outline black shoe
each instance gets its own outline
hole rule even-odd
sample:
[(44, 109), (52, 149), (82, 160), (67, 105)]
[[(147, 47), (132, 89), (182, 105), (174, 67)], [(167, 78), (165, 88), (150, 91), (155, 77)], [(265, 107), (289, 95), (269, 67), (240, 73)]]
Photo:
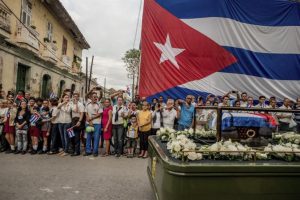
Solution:
[(32, 155), (33, 155), (37, 154), (37, 151), (35, 150), (33, 150), (29, 153)]
[(14, 154), (18, 154), (22, 152), (18, 150), (17, 149), (14, 153)]
[(81, 155), (78, 153), (74, 153), (70, 155), (72, 156), (72, 157)]
[(46, 154), (51, 155), (59, 153), (56, 151), (50, 151)]
[(116, 154), (116, 156), (118, 159), (121, 155), (120, 154)]
[(94, 153), (93, 155), (94, 157), (98, 157), (98, 153)]
[(9, 154), (13, 152), (11, 151), (13, 150), (9, 149), (4, 153)]
[(89, 156), (93, 153), (84, 153), (83, 156)]
[(1, 148), (0, 151), (1, 153), (6, 151), (6, 149), (5, 148)]
[(39, 151), (38, 154), (41, 154), (39, 155), (44, 154), (47, 152), (43, 151)]
[(26, 154), (26, 151), (22, 151), (21, 153), (22, 155)]

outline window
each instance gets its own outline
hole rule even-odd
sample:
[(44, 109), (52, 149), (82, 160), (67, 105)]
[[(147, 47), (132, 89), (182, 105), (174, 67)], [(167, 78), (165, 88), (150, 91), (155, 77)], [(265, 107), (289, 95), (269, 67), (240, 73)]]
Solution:
[(23, 90), (25, 91), (27, 89), (26, 86), (28, 82), (27, 78), (29, 74), (29, 67), (26, 66), (21, 64), (18, 64), (17, 77), (16, 87), (16, 91)]
[(44, 98), (48, 98), (50, 97), (51, 85), (51, 77), (48, 75), (44, 75), (42, 81), (42, 89), (41, 96)]
[(66, 38), (64, 37), (63, 36), (62, 50), (62, 55), (66, 55), (67, 53), (67, 42), (68, 42)]
[(22, 24), (23, 22), (26, 26), (30, 26), (31, 24), (31, 16), (32, 16), (31, 12), (32, 6), (30, 2), (27, 1), (29, 0), (22, 0), (22, 9), (21, 18)]
[(51, 42), (53, 41), (53, 27), (51, 23), (49, 21), (47, 24), (47, 37), (50, 43)]

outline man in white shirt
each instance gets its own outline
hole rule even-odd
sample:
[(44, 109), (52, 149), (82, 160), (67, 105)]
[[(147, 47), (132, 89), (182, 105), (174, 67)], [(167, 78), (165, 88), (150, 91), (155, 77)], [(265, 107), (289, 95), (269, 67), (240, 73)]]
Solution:
[(121, 157), (119, 156), (123, 153), (124, 135), (124, 119), (127, 117), (128, 113), (127, 109), (123, 104), (123, 98), (119, 96), (117, 99), (117, 104), (113, 106), (112, 117), (112, 122), (113, 126), (112, 131), (113, 136), (115, 153), (116, 157)]
[(241, 95), (240, 107), (242, 107), (246, 108), (248, 104), (248, 96), (246, 92), (242, 92)]
[(265, 102), (266, 98), (265, 96), (260, 96), (259, 99), (259, 103), (254, 107), (257, 108), (268, 108), (268, 106)]
[[(280, 112), (281, 113), (277, 113), (277, 117), (279, 122), (279, 130), (282, 131), (288, 131), (293, 130), (289, 127), (292, 119), (293, 115), (292, 113), (288, 113)], [(284, 98), (283, 105), (280, 107), (278, 108), (281, 109), (289, 110), (291, 109), (290, 104), (290, 100), (288, 98)]]
[[(98, 98), (97, 93), (93, 93), (92, 96), (91, 103), (87, 104), (86, 109), (86, 122), (88, 126), (90, 126), (94, 127), (94, 131), (92, 132), (87, 132), (86, 147), (86, 152), (84, 155), (84, 156), (88, 156), (92, 154), (93, 152), (94, 157), (98, 156), (99, 140), (100, 140), (101, 132), (101, 119), (103, 111), (103, 110), (102, 106), (97, 103), (98, 102)], [(91, 144), (92, 137), (94, 138), (93, 143), (93, 151), (92, 153)]]
[(172, 99), (168, 99), (167, 104), (165, 109), (163, 109), (162, 113), (163, 121), (162, 119), (164, 128), (174, 128), (174, 123), (176, 118), (178, 118), (178, 113), (174, 108), (174, 100)]

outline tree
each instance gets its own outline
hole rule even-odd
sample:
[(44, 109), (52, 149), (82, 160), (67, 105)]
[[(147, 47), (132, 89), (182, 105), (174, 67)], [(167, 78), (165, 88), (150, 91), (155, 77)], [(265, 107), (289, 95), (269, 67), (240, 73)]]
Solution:
[(128, 73), (128, 78), (132, 79), (133, 80), (132, 89), (132, 99), (134, 98), (135, 84), (135, 80), (138, 76), (139, 71), (140, 57), (140, 50), (136, 49), (131, 49), (127, 51), (126, 51), (125, 55), (122, 59), (125, 64), (126, 69)]

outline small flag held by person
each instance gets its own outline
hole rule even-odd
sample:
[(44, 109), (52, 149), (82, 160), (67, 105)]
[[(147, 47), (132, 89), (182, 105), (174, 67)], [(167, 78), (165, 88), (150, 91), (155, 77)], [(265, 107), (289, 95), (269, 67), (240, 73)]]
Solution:
[(70, 139), (71, 138), (75, 136), (73, 128), (69, 128), (68, 130), (67, 128), (67, 132)]
[(11, 112), (7, 111), (5, 116), (7, 117), (5, 118), (9, 118), (10, 117), (10, 113)]
[(56, 96), (54, 92), (51, 92), (49, 96), (51, 100), (52, 99), (57, 97)]
[(126, 93), (130, 96), (131, 94), (130, 87), (131, 86), (127, 85)]
[(35, 124), (40, 118), (40, 116), (36, 114), (32, 114), (34, 115), (31, 115), (30, 122), (30, 124)]

